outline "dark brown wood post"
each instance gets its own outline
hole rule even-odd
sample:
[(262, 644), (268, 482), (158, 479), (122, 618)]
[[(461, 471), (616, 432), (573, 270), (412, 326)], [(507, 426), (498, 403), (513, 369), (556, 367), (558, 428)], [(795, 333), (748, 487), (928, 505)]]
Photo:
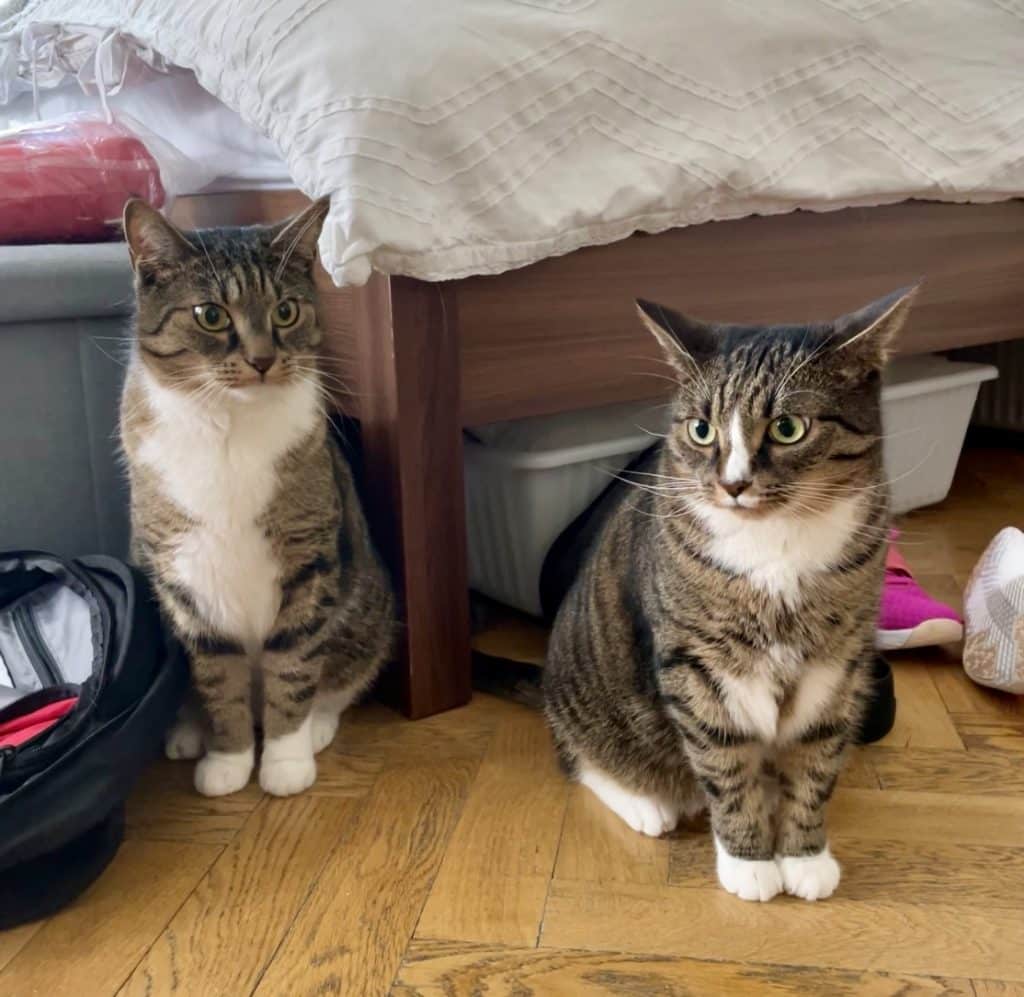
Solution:
[(375, 274), (364, 288), (354, 291), (353, 314), (367, 489), (367, 512), (393, 572), (405, 617), (397, 687), (402, 710), (414, 720), (467, 703), (470, 697), (470, 646), (460, 393), (460, 365), (456, 297), (453, 286)]

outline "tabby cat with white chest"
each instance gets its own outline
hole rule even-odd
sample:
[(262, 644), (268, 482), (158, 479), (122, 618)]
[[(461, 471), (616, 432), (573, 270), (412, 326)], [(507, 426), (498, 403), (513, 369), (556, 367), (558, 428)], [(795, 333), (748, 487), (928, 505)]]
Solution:
[(269, 794), (286, 795), (304, 791), (316, 778), (315, 754), (332, 742), (342, 711), (370, 684), (390, 654), (393, 636), (393, 599), (385, 570), (374, 551), (347, 462), (328, 431), (316, 350), (320, 341), (313, 277), (316, 243), (327, 205), (320, 201), (293, 220), (274, 226), (182, 232), (142, 201), (128, 203), (123, 220), (134, 272), (137, 303), (136, 334), (122, 399), (121, 436), (130, 476), (134, 557), (154, 584), (164, 615), (189, 652), (193, 695), (167, 739), (169, 757), (198, 758), (194, 785), (204, 795), (232, 794), (247, 785), (255, 764), (255, 728), (264, 734), (258, 782)]
[(631, 478), (603, 525), (555, 621), (544, 677), (547, 716), (562, 766), (637, 831), (656, 837), (674, 828), (681, 817), (709, 807), (721, 886), (743, 899), (766, 901), (782, 891), (810, 900), (828, 897), (839, 884), (840, 870), (828, 847), (824, 811), (864, 710), (870, 680), (874, 629), (883, 573), (888, 520), (888, 492), (882, 466), (880, 374), (889, 344), (905, 319), (913, 293), (903, 290), (836, 321), (814, 325), (745, 327), (704, 324), (653, 304), (638, 301), (641, 317), (664, 350), (677, 382), (671, 430)]

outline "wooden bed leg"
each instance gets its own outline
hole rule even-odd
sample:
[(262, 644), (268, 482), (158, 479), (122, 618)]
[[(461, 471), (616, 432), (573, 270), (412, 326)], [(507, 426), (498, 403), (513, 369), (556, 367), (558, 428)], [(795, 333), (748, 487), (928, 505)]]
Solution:
[(399, 704), (408, 717), (417, 719), (467, 703), (471, 697), (470, 636), (460, 400), (460, 367), (456, 299), (451, 286), (375, 274), (365, 288), (355, 290), (353, 314), (359, 376), (358, 409), (361, 417), (366, 472), (368, 512), (383, 553), (392, 567), (404, 615), (397, 679)]

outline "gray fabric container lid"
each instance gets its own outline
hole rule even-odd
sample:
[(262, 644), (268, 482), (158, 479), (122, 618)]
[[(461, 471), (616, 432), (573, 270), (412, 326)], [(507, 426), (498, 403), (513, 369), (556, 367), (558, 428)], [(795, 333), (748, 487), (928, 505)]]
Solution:
[(122, 242), (109, 243), (0, 246), (0, 276), (3, 280), (5, 301), (0, 323), (123, 316), (131, 313), (133, 306), (132, 274), (126, 245)]

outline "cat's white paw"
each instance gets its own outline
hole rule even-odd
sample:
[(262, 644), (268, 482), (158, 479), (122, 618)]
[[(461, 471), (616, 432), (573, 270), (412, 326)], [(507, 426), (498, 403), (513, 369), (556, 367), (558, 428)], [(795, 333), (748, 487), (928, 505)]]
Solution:
[(717, 873), (720, 884), (728, 892), (744, 900), (765, 902), (770, 900), (783, 890), (782, 875), (775, 860), (748, 860), (730, 855), (715, 838), (717, 858)]
[(197, 791), (203, 795), (213, 797), (227, 795), (241, 790), (248, 784), (254, 764), (254, 755), (253, 748), (238, 752), (210, 752), (197, 763), (194, 776), (194, 784)]
[(179, 718), (167, 734), (165, 738), (165, 756), (172, 760), (194, 760), (200, 758), (203, 753), (203, 735), (200, 725), (190, 718)]
[(788, 894), (812, 901), (830, 897), (840, 882), (840, 867), (827, 848), (816, 855), (779, 857), (777, 861), (785, 890)]
[(657, 837), (674, 829), (679, 822), (679, 809), (674, 804), (657, 796), (646, 796), (629, 791), (606, 773), (591, 766), (582, 765), (579, 777), (580, 783), (590, 789), (604, 804), (621, 818), (633, 829), (648, 836)]
[(656, 797), (633, 796), (632, 799), (622, 801), (622, 806), (618, 813), (632, 829), (652, 837), (657, 837), (672, 830), (677, 826), (679, 818), (678, 810)]
[(360, 682), (343, 689), (319, 690), (315, 698), (311, 712), (311, 735), (314, 754), (318, 753), (330, 745), (336, 735), (341, 715), (353, 702), (365, 686), (365, 682)]
[(288, 796), (303, 792), (313, 784), (316, 778), (316, 764), (313, 757), (299, 759), (297, 758), (264, 759), (261, 764), (259, 778), (260, 787), (266, 792), (275, 796)]
[(311, 729), (312, 745), (314, 754), (318, 754), (332, 743), (339, 726), (339, 717), (337, 713), (325, 711), (314, 707), (311, 723)]
[(311, 710), (294, 731), (272, 738), (267, 738), (264, 743), (259, 776), (260, 787), (267, 793), (277, 796), (287, 796), (300, 793), (312, 785), (316, 777), (316, 767), (312, 737), (314, 718)]

